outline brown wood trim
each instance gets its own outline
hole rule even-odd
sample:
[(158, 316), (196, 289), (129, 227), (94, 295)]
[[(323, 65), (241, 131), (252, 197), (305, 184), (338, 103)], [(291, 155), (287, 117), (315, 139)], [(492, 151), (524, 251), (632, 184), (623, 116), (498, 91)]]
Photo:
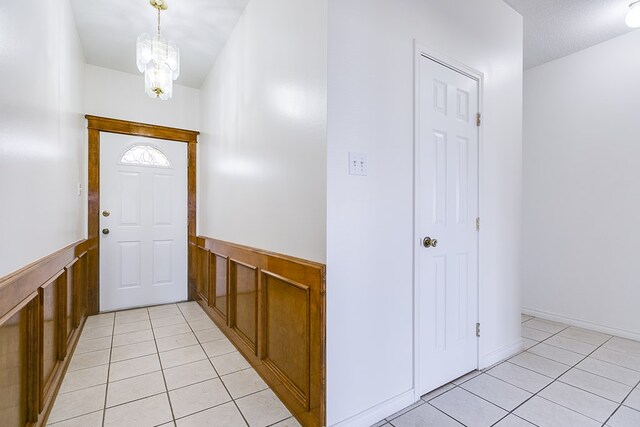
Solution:
[[(198, 284), (198, 289), (208, 285), (215, 291), (217, 276), (212, 265), (217, 257), (227, 258), (227, 279), (225, 285), (228, 291), (226, 319), (211, 303), (216, 299), (211, 295), (208, 303), (199, 298), (200, 304), (213, 320), (281, 399), (302, 425), (313, 427), (325, 426), (326, 420), (326, 361), (325, 266), (315, 262), (209, 238), (199, 237), (192, 243), (194, 247), (206, 248), (211, 255), (196, 261), (210, 264), (193, 266), (197, 270), (205, 266), (210, 273), (207, 279), (213, 283)], [(255, 308), (257, 338), (254, 346), (242, 331), (237, 330), (235, 316), (238, 309), (248, 310), (246, 306), (238, 307), (236, 279), (237, 265), (256, 270), (257, 302)], [(199, 274), (195, 280), (205, 280)]]
[(88, 240), (86, 249), (88, 253), (87, 264), (87, 314), (91, 315), (99, 312), (100, 267), (99, 263), (100, 243), (99, 217), (100, 205), (100, 133), (104, 132), (146, 137), (187, 143), (187, 191), (188, 259), (187, 263), (188, 271), (188, 297), (191, 301), (196, 299), (196, 274), (198, 270), (194, 270), (194, 266), (199, 264), (197, 248), (191, 244), (196, 241), (197, 183), (196, 173), (197, 157), (196, 143), (199, 132), (195, 131), (89, 115), (84, 115), (88, 123), (88, 222)]

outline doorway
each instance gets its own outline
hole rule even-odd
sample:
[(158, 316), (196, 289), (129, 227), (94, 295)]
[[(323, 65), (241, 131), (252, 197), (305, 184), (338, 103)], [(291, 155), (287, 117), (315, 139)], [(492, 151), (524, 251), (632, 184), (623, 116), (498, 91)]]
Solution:
[(479, 165), (481, 74), (429, 55), (419, 48), (416, 63), (415, 231), (414, 263), (415, 321), (415, 379), (417, 395), (422, 395), (478, 368), (479, 335), (477, 331), (479, 314)]
[(86, 115), (88, 122), (89, 157), (88, 162), (88, 293), (87, 310), (90, 315), (105, 311), (195, 298), (195, 282), (193, 272), (194, 247), (196, 239), (196, 145), (199, 132)]

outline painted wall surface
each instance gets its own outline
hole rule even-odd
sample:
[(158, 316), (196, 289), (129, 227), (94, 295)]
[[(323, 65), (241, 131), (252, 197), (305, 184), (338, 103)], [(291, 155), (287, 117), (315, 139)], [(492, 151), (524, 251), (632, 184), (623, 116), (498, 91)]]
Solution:
[(200, 233), (207, 236), (320, 262), (325, 262), (326, 179), (326, 92), (327, 0), (274, 0), (267, 2), (254, 0), (250, 2), (201, 89), (200, 186)]
[(85, 74), (85, 105), (87, 114), (192, 130), (198, 130), (199, 124), (199, 90), (179, 85), (174, 82), (174, 89), (173, 96), (170, 100), (164, 101), (149, 97), (144, 91), (144, 78), (142, 74), (136, 75), (92, 65), (87, 64)]
[(524, 183), (524, 229), (523, 304), (525, 310), (550, 318), (640, 339), (640, 318), (637, 311), (640, 298), (640, 264), (637, 259), (640, 224), (635, 210), (640, 204), (640, 121), (637, 116), (640, 109), (640, 57), (637, 53), (640, 42), (640, 31), (635, 31), (577, 53), (532, 69), (525, 72)]
[[(501, 1), (379, 0), (335, 0), (329, 2), (328, 91), (327, 311), (328, 321), (327, 341), (328, 425), (369, 425), (413, 402), (413, 249), (420, 237), (413, 234), (414, 39), (485, 74), (480, 183), (482, 228), (480, 236), (480, 318), (483, 333), (480, 342), (480, 366), (485, 366), (520, 349), (521, 209), (522, 173), (522, 18)], [(348, 175), (348, 152), (368, 153), (368, 177)]]
[(77, 195), (77, 186), (84, 181), (84, 172), (86, 168), (86, 135), (83, 114), (83, 84), (84, 60), (69, 1), (48, 2), (22, 0), (0, 2), (0, 80), (4, 83), (0, 100), (0, 198), (2, 205), (0, 212), (0, 278), (32, 262), (85, 237), (85, 197)]

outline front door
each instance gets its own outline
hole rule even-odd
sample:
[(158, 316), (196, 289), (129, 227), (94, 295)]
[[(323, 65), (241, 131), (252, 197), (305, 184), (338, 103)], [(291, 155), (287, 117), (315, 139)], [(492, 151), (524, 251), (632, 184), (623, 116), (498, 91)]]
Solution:
[(100, 310), (105, 311), (187, 300), (187, 144), (178, 142), (107, 133), (101, 133), (100, 145)]
[(423, 56), (420, 60), (419, 77), (419, 161), (417, 181), (417, 231), (416, 242), (420, 247), (417, 252), (418, 304), (419, 388), (421, 393), (428, 392), (477, 368), (478, 342), (475, 329), (478, 316), (478, 233), (476, 229), (476, 219), (478, 211), (478, 81)]

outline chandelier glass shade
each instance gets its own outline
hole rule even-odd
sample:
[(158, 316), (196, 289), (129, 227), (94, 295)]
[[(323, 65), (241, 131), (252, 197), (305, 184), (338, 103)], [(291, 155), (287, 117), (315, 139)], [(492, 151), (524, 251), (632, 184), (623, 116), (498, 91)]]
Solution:
[(158, 11), (158, 22), (157, 35), (153, 36), (146, 33), (139, 36), (137, 40), (137, 49), (136, 60), (139, 71), (145, 75), (145, 91), (150, 97), (165, 100), (172, 98), (173, 86), (173, 81), (179, 77), (180, 71), (180, 59), (179, 50), (174, 42), (168, 41), (161, 35), (160, 26), (160, 11), (166, 9), (166, 2), (162, 0), (151, 0), (150, 2)]
[(640, 1), (634, 1), (629, 4), (629, 9), (626, 16), (625, 21), (628, 26), (632, 28), (640, 28)]

